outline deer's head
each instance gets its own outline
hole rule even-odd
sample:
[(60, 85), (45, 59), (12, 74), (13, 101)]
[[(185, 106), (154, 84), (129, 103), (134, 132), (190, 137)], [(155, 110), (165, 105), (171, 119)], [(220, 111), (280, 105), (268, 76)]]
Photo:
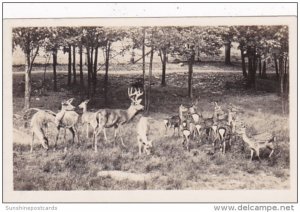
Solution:
[(141, 105), (142, 99), (139, 99), (139, 97), (143, 95), (143, 93), (140, 89), (136, 89), (136, 88), (131, 87), (129, 88), (128, 89), (128, 95), (131, 101), (130, 111), (131, 110), (135, 112), (136, 112), (140, 111), (144, 109), (144, 107), (145, 106)]
[(49, 146), (49, 143), (47, 138), (45, 137), (44, 136), (42, 143), (42, 147), (43, 145), (44, 149), (48, 150)]
[(78, 106), (78, 108), (82, 109), (86, 108), (88, 103), (90, 100), (89, 99), (84, 101)]
[(224, 112), (221, 107), (222, 106), (219, 106), (217, 102), (214, 102), (214, 111), (215, 115), (219, 116), (217, 115), (223, 115), (224, 113)]
[(240, 126), (236, 128), (236, 132), (239, 136), (240, 135), (246, 134), (246, 127), (243, 122), (242, 124), (241, 122), (241, 126)]
[(75, 105), (74, 107), (71, 103), (73, 102), (74, 98), (71, 98), (71, 99), (64, 101), (61, 103), (61, 110), (66, 111), (70, 111), (75, 110)]
[(144, 142), (143, 140), (144, 150), (147, 155), (150, 155), (151, 154), (152, 146), (153, 148), (152, 144), (152, 140), (147, 140), (147, 138)]

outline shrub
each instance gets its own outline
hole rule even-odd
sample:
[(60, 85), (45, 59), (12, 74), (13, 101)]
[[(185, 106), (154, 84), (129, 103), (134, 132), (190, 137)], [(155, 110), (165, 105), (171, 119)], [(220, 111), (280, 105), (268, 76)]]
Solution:
[(66, 156), (64, 164), (66, 168), (67, 168), (72, 172), (76, 172), (80, 174), (83, 174), (87, 172), (87, 168), (86, 164), (87, 164), (85, 157), (80, 154), (77, 154), (73, 155), (68, 155)]

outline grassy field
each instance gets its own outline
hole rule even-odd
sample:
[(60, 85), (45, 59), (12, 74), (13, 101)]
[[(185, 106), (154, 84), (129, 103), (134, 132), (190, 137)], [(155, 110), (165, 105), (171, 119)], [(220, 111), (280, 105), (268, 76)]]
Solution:
[[(167, 87), (160, 87), (160, 77), (159, 73), (154, 73), (154, 84), (152, 91), (150, 114), (152, 118), (150, 136), (153, 141), (153, 153), (148, 156), (144, 155), (139, 157), (135, 129), (137, 118), (122, 129), (122, 134), (126, 147), (119, 145), (114, 146), (112, 141), (113, 135), (113, 130), (108, 130), (108, 136), (111, 142), (105, 142), (101, 134), (98, 144), (98, 152), (94, 153), (91, 139), (86, 138), (83, 127), (79, 123), (79, 136), (82, 144), (59, 141), (58, 148), (55, 152), (52, 147), (56, 130), (52, 124), (49, 131), (50, 145), (50, 150), (46, 153), (40, 144), (34, 145), (34, 152), (30, 154), (30, 138), (29, 129), (24, 127), (24, 121), (20, 119), (14, 119), (14, 141), (13, 148), (14, 190), (97, 190), (186, 189), (288, 189), (290, 185), (289, 135), (288, 116), (281, 115), (281, 99), (273, 92), (268, 92), (261, 90), (245, 90), (242, 74), (237, 71), (237, 66), (225, 67), (209, 63), (195, 68), (200, 70), (206, 66), (206, 70), (217, 70), (218, 72), (203, 72), (199, 71), (194, 74), (194, 99), (190, 100), (186, 97), (187, 91), (187, 74), (182, 72), (167, 74)], [(271, 159), (267, 159), (268, 150), (261, 151), (262, 163), (256, 160), (249, 164), (250, 150), (238, 137), (234, 141), (231, 150), (224, 155), (220, 153), (212, 155), (207, 154), (212, 146), (205, 142), (201, 143), (191, 142), (191, 151), (187, 151), (181, 146), (182, 138), (172, 136), (171, 129), (166, 136), (162, 119), (178, 113), (178, 105), (198, 99), (197, 110), (207, 117), (211, 116), (213, 111), (212, 102), (217, 100), (224, 109), (231, 103), (241, 108), (239, 116), (248, 126), (248, 134), (252, 135), (267, 131), (274, 133), (277, 137), (275, 154)], [(74, 105), (78, 105), (83, 100), (77, 87), (67, 88), (66, 84), (67, 80), (65, 73), (59, 73), (58, 78), (59, 92), (52, 92), (51, 74), (46, 73), (46, 90), (42, 96), (35, 91), (41, 83), (43, 73), (34, 73), (33, 78), (33, 90), (32, 107), (38, 107), (58, 111), (60, 107), (60, 102), (64, 99), (75, 97)], [(110, 97), (107, 107), (112, 108), (127, 108), (130, 102), (127, 96), (127, 87), (132, 81), (141, 75), (127, 73), (110, 75)], [(13, 74), (13, 104), (14, 114), (22, 114), (23, 100), (23, 74)], [(104, 108), (102, 82), (103, 76), (99, 75), (99, 85), (96, 97), (90, 105), (90, 109)], [(129, 174), (140, 176), (142, 180), (136, 180), (131, 177), (125, 177)], [(106, 171), (118, 171), (113, 174), (102, 174)], [(66, 145), (69, 151), (64, 151)]]

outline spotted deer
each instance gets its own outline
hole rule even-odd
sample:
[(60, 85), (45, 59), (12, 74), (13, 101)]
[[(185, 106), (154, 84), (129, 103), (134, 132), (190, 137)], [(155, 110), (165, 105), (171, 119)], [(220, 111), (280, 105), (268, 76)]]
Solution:
[(127, 110), (119, 109), (101, 109), (97, 111), (96, 117), (97, 125), (94, 132), (93, 138), (94, 140), (95, 152), (97, 152), (97, 137), (100, 133), (102, 131), (106, 128), (110, 128), (115, 127), (114, 140), (115, 143), (117, 136), (120, 138), (122, 146), (125, 146), (123, 139), (119, 134), (119, 127), (126, 124), (132, 120), (138, 112), (144, 109), (144, 105), (141, 105), (142, 99), (138, 99), (143, 95), (143, 93), (140, 89), (136, 89), (131, 87), (132, 88), (128, 88), (128, 97), (129, 97), (131, 101), (131, 105), (130, 106)]
[(186, 107), (182, 105), (180, 105), (179, 109), (179, 113), (182, 121), (186, 121), (187, 127), (190, 131), (191, 136), (194, 140), (197, 136), (200, 139), (198, 140), (197, 138), (197, 142), (201, 141), (202, 130), (204, 126), (204, 120), (201, 113), (197, 113), (195, 103), (192, 106), (188, 107)]
[(243, 141), (248, 144), (251, 151), (251, 153), (250, 162), (251, 160), (252, 162), (254, 153), (256, 154), (259, 160), (260, 161), (261, 161), (260, 154), (260, 150), (264, 148), (271, 150), (271, 151), (268, 157), (270, 158), (274, 152), (274, 142), (276, 142), (276, 137), (268, 133), (263, 136), (264, 137), (263, 139), (261, 135), (254, 136), (251, 138), (247, 136), (246, 132), (246, 128), (243, 124), (242, 127), (238, 130), (237, 131), (238, 134), (242, 136)]
[(174, 132), (173, 130), (173, 137), (175, 134), (176, 128), (177, 130), (177, 136), (179, 136), (180, 122), (180, 117), (177, 115), (175, 115), (171, 117), (163, 120), (164, 121), (165, 131), (165, 135), (167, 135), (168, 128), (173, 128)]

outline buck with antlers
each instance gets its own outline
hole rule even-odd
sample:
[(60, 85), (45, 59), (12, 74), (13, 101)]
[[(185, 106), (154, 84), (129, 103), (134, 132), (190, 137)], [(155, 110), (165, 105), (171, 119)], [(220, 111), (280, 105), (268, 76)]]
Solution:
[(97, 137), (101, 131), (105, 129), (106, 128), (110, 128), (114, 127), (115, 129), (114, 138), (114, 142), (116, 141), (117, 137), (117, 136), (120, 137), (121, 142), (124, 147), (125, 145), (123, 139), (120, 135), (118, 135), (119, 128), (120, 125), (123, 125), (127, 123), (134, 118), (135, 115), (140, 111), (144, 109), (144, 105), (141, 105), (142, 99), (138, 98), (143, 95), (143, 93), (140, 89), (136, 89), (131, 87), (132, 88), (128, 88), (128, 95), (131, 101), (131, 105), (130, 106), (127, 110), (117, 109), (102, 109), (98, 110), (95, 117), (97, 122), (97, 126), (95, 128), (93, 138), (94, 140), (95, 152), (97, 152)]

